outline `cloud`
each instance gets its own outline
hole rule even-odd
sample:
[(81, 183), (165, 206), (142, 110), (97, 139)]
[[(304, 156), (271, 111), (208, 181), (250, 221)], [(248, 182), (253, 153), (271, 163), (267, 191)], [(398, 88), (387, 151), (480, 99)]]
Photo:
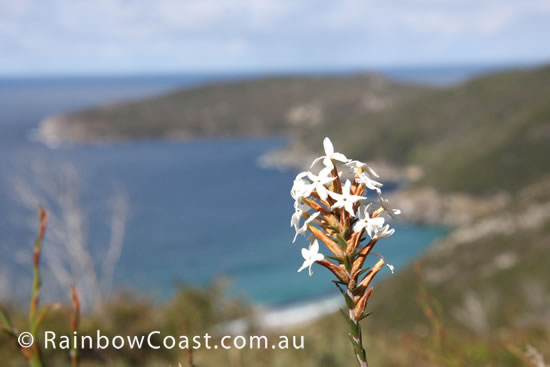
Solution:
[(87, 1), (59, 0), (0, 0), (0, 73), (18, 72), (109, 71), (152, 71), (198, 69), (293, 68), (360, 65), (400, 64), (542, 60), (550, 57), (550, 47), (544, 36), (550, 34), (550, 0), (517, 1), (513, 0), (415, 0), (399, 0), (390, 2), (379, 0), (341, 0), (336, 2), (307, 0), (167, 0), (91, 0)]

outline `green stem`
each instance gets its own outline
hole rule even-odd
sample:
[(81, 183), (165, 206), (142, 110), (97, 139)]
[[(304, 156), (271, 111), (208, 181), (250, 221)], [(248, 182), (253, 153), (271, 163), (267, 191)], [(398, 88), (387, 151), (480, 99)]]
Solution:
[[(42, 236), (39, 235), (35, 242), (34, 248), (33, 259), (33, 282), (29, 313), (29, 319), (31, 327), (34, 329), (35, 325), (37, 311), (41, 284), (39, 268), (40, 260), (40, 256), (42, 240)], [(35, 332), (33, 329), (33, 334)]]
[(29, 351), (29, 361), (30, 367), (44, 367), (41, 353), (38, 342), (38, 329), (40, 322), (40, 318), (38, 314), (38, 307), (41, 284), (40, 269), (40, 261), (41, 249), (45, 231), (47, 214), (42, 208), (39, 209), (40, 223), (39, 233), (34, 243), (33, 260), (33, 279), (32, 292), (30, 302), (29, 313), (30, 331), (34, 339), (34, 345)]
[(350, 322), (349, 322), (351, 334), (350, 335), (350, 340), (354, 349), (355, 354), (359, 364), (362, 367), (368, 367), (366, 352), (365, 348), (363, 347), (362, 338), (362, 333), (361, 328), (359, 322), (354, 320), (350, 318)]
[(360, 319), (356, 320), (353, 315), (354, 315), (353, 309), (356, 307), (353, 301), (353, 295), (349, 289), (342, 292), (348, 306), (348, 313), (342, 312), (348, 324), (350, 329), (349, 338), (354, 350), (358, 362), (361, 367), (368, 367), (367, 359), (366, 355), (366, 351), (362, 343), (362, 331), (360, 325)]

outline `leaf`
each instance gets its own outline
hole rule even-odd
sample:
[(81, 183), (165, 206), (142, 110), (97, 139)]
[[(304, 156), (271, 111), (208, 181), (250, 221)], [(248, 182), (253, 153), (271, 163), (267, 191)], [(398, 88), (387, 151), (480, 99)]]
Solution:
[(354, 338), (359, 338), (360, 336), (360, 328), (358, 324), (356, 324), (351, 320), (349, 320), (349, 323), (352, 336), (356, 337)]
[(345, 290), (343, 290), (337, 282), (333, 281), (336, 285), (339, 290), (343, 296), (345, 300), (346, 304), (349, 309), (353, 309), (355, 306), (354, 302), (353, 301), (350, 296), (349, 296)]
[(356, 342), (351, 334), (348, 334), (348, 336), (351, 342), (355, 352), (357, 356), (362, 357), (363, 357), (364, 353), (364, 352), (361, 346)]
[(336, 239), (339, 245), (342, 250), (346, 250), (347, 246), (347, 244), (343, 237), (337, 234)]
[(373, 312), (368, 312), (370, 313), (363, 314), (363, 315), (359, 317), (358, 322), (371, 315)]
[(357, 277), (359, 277), (365, 273), (369, 270), (370, 270), (370, 267), (366, 267), (366, 268), (360, 271), (357, 275)]
[(345, 240), (349, 239), (351, 232), (349, 228), (347, 228), (344, 233), (344, 239), (347, 239)]
[(348, 306), (349, 309), (353, 309), (355, 306), (355, 305), (353, 301), (350, 296), (346, 293), (343, 293), (344, 298), (347, 306)]
[(3, 327), (8, 330), (13, 330), (13, 327), (11, 323), (8, 318), (3, 311), (3, 310), (0, 309), (0, 321)]
[(333, 260), (339, 262), (337, 263), (342, 264), (344, 261), (341, 259), (336, 257), (330, 256), (327, 255), (326, 257)]
[(340, 232), (339, 228), (331, 226), (327, 226), (326, 228), (336, 232), (338, 233)]
[(39, 313), (34, 322), (31, 328), (33, 334), (36, 334), (37, 331), (44, 319), (47, 314), (52, 311), (59, 309), (62, 306), (59, 304), (52, 304), (54, 305), (49, 305), (42, 308)]
[(1, 321), (0, 330), (1, 331), (5, 333), (9, 336), (13, 338), (17, 338), (17, 335), (15, 334), (14, 329), (11, 323), (5, 313), (0, 308), (0, 323)]
[(344, 257), (344, 263), (343, 261), (345, 268), (348, 272), (351, 271), (351, 262), (349, 257), (347, 256)]
[(337, 287), (339, 291), (343, 294), (345, 294), (345, 290), (344, 292), (340, 286), (341, 285), (347, 285), (344, 283), (339, 281), (333, 280), (332, 281)]

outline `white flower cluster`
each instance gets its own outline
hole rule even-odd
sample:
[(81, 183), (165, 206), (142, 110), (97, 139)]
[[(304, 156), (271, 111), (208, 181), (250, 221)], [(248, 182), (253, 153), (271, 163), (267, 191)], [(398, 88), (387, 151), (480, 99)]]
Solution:
[[(344, 154), (335, 152), (331, 141), (328, 137), (323, 140), (325, 155), (315, 159), (310, 168), (314, 168), (321, 161), (323, 166), (316, 174), (310, 171), (301, 172), (296, 176), (291, 191), (291, 195), (294, 200), (294, 207), (295, 211), (291, 218), (290, 225), (295, 228), (296, 233), (293, 243), (299, 235), (305, 235), (310, 224), (323, 224), (323, 210), (315, 210), (310, 206), (311, 202), (307, 198), (315, 199), (315, 202), (322, 204), (322, 208), (328, 212), (333, 212), (337, 209), (345, 210), (351, 219), (353, 232), (365, 231), (371, 239), (379, 239), (391, 236), (395, 230), (390, 228), (381, 214), (386, 213), (391, 217), (400, 214), (400, 210), (390, 208), (387, 200), (382, 197), (382, 184), (375, 179), (379, 177), (373, 169), (364, 163), (348, 159)], [(323, 254), (319, 253), (319, 242), (311, 236), (309, 248), (302, 249), (302, 254), (305, 260), (302, 266), (298, 271), (308, 268), (311, 276), (311, 266), (316, 262), (324, 259)], [(367, 190), (376, 191), (377, 199), (373, 201), (367, 199)], [(344, 175), (338, 171), (339, 166), (349, 170), (349, 175)], [(340, 190), (335, 190), (336, 184), (335, 180), (340, 180)], [(360, 195), (356, 195), (359, 187), (363, 188)], [(353, 176), (351, 181), (340, 178)], [(305, 218), (305, 222), (301, 225), (301, 218)]]

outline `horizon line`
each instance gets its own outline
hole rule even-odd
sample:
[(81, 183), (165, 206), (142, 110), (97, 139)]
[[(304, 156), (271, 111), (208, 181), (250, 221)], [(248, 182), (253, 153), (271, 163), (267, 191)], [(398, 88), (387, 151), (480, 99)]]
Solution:
[(550, 60), (539, 61), (495, 62), (465, 62), (412, 64), (397, 64), (362, 66), (332, 66), (305, 68), (301, 67), (289, 68), (247, 68), (210, 69), (154, 70), (138, 70), (124, 71), (120, 70), (106, 71), (79, 71), (62, 73), (58, 71), (23, 73), (0, 73), (0, 79), (41, 79), (64, 78), (98, 78), (121, 77), (151, 77), (195, 75), (257, 75), (282, 75), (332, 73), (362, 73), (392, 71), (435, 70), (447, 70), (467, 68), (501, 70), (517, 68), (527, 68), (538, 67), (550, 64)]

